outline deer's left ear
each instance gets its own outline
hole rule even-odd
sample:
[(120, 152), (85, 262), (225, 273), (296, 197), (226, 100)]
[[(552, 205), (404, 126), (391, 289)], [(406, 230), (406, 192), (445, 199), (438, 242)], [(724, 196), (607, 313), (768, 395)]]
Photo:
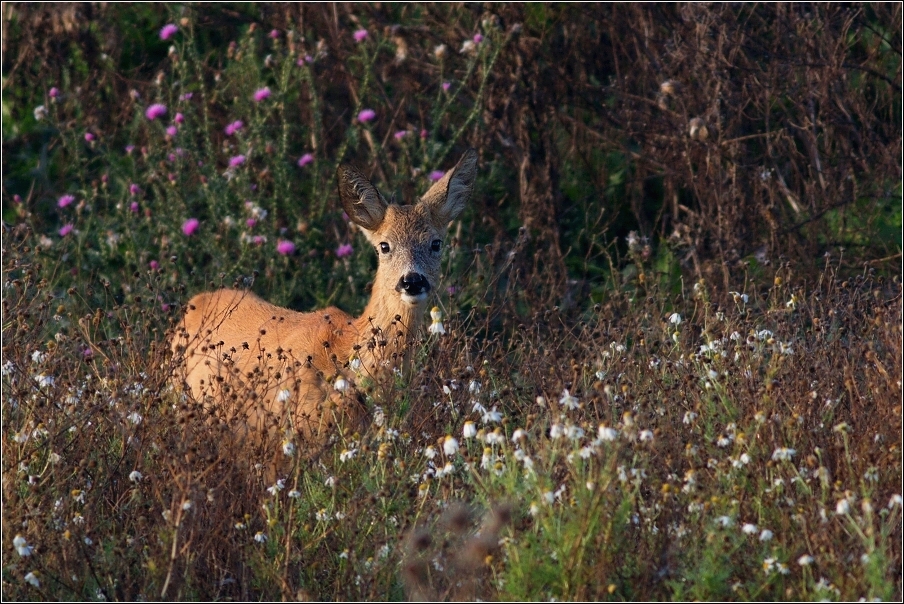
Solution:
[(421, 203), (427, 205), (437, 222), (445, 226), (462, 212), (472, 192), (476, 178), (477, 170), (477, 151), (469, 148), (464, 154), (454, 168), (448, 172), (427, 191), (421, 198)]

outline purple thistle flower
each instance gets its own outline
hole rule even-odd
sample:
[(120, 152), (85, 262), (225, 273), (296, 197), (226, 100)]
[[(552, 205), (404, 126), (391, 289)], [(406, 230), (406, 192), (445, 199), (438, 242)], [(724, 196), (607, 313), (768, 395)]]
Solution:
[(406, 137), (409, 133), (407, 130), (400, 130), (402, 131), (398, 131), (394, 134), (394, 138), (398, 141), (399, 141)]
[(54, 98), (54, 99), (58, 97), (60, 93), (59, 89), (55, 87), (51, 87), (48, 94), (49, 94), (50, 98)]
[(191, 236), (198, 230), (199, 226), (199, 220), (195, 218), (190, 218), (183, 223), (182, 228), (183, 233), (187, 236)]
[(176, 155), (174, 153), (170, 153), (167, 158), (170, 163), (175, 162), (176, 159)]
[(428, 132), (426, 129), (422, 129), (420, 132), (420, 138), (422, 139), (426, 139), (428, 136)]
[(451, 83), (447, 81), (442, 83), (442, 89), (447, 92), (448, 92), (451, 86)]
[(368, 38), (369, 32), (365, 29), (358, 29), (353, 34), (355, 41), (359, 43), (363, 41)]
[(311, 153), (307, 153), (300, 157), (297, 163), (298, 167), (303, 167), (313, 162), (314, 158)]
[(277, 252), (282, 255), (290, 255), (294, 253), (296, 249), (295, 245), (292, 241), (284, 240), (279, 240), (277, 244)]
[(166, 134), (171, 137), (175, 137), (178, 132), (177, 126), (171, 125), (166, 128)]
[(130, 205), (130, 211), (137, 214), (139, 210), (139, 204), (136, 202), (131, 202)]
[(178, 32), (178, 27), (174, 24), (167, 24), (160, 30), (159, 34), (160, 40), (167, 40)]
[(252, 243), (255, 245), (259, 246), (266, 242), (266, 237), (259, 235), (255, 235), (257, 236), (252, 237)]
[(131, 183), (129, 187), (129, 191), (132, 196), (134, 196), (138, 195), (141, 191), (140, 187), (136, 184), (135, 183)]
[(278, 39), (280, 36), (280, 32), (276, 29), (274, 29), (270, 31), (269, 36), (271, 39)]
[(22, 203), (22, 199), (20, 195), (16, 194), (13, 197), (13, 199), (16, 204), (20, 204)]
[(158, 270), (159, 268), (159, 263), (155, 260), (151, 260), (149, 263), (149, 268), (154, 271)]
[(86, 132), (84, 135), (84, 138), (86, 142), (92, 142), (96, 139), (95, 135), (90, 132)]
[(125, 147), (125, 151), (129, 156), (134, 151), (135, 147), (135, 146), (130, 144)]
[(182, 101), (191, 100), (193, 96), (193, 92), (189, 92), (182, 94), (179, 96), (179, 100)]
[(371, 109), (364, 109), (359, 113), (357, 117), (359, 122), (365, 123), (373, 120), (376, 116), (376, 112)]
[(229, 161), (229, 167), (234, 168), (240, 166), (245, 163), (246, 159), (245, 155), (236, 155), (238, 156), (231, 157)]
[(314, 61), (313, 57), (310, 55), (305, 55), (304, 57), (304, 61), (309, 64), (313, 63)]
[(154, 120), (161, 117), (167, 113), (167, 108), (165, 105), (157, 103), (158, 104), (153, 104), (147, 108), (145, 114), (148, 120)]
[(59, 231), (59, 236), (64, 237), (71, 233), (74, 229), (73, 224), (69, 223), (67, 223), (67, 224), (60, 228)]
[(338, 258), (344, 258), (352, 255), (353, 251), (353, 247), (349, 244), (342, 244), (336, 249), (335, 253)]
[(245, 126), (241, 120), (237, 120), (227, 125), (224, 131), (227, 136), (231, 136), (243, 128)]
[(75, 201), (75, 196), (67, 194), (62, 196), (58, 200), (58, 207), (63, 208), (67, 207)]
[(441, 179), (445, 176), (445, 172), (440, 170), (436, 170), (431, 172), (430, 171), (429, 178), (431, 182), (435, 182)]
[(181, 113), (176, 113), (174, 117), (174, 122), (178, 124), (182, 124), (184, 121), (184, 115)]
[(253, 98), (255, 102), (260, 102), (270, 97), (271, 93), (269, 87), (265, 87), (255, 91)]
[(473, 36), (473, 42), (476, 44), (480, 44), (484, 39), (483, 35), (479, 33), (478, 33)]
[(248, 228), (252, 228), (256, 225), (257, 221), (255, 218), (250, 218), (246, 219), (246, 225)]

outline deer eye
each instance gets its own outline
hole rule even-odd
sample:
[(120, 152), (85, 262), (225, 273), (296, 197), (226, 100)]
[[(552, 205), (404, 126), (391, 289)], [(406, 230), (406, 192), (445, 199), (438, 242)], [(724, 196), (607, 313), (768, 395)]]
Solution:
[(390, 248), (389, 244), (385, 242), (382, 242), (379, 244), (380, 250), (383, 254), (387, 254), (390, 252)]
[(432, 242), (431, 246), (431, 250), (434, 252), (439, 252), (441, 248), (442, 242), (441, 240), (437, 239)]

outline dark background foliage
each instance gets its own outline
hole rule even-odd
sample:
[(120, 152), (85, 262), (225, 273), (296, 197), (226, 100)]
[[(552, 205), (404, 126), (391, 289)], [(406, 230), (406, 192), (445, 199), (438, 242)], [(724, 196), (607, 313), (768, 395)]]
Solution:
[[(300, 87), (285, 103), (300, 124), (312, 123), (312, 90), (322, 95), (322, 118), (306, 133), (320, 158), (357, 163), (407, 200), (415, 194), (404, 158), (389, 143), (394, 129), (429, 127), (437, 145), (427, 155), (445, 168), (464, 145), (480, 150), (483, 180), (463, 236), (469, 249), (489, 243), (489, 262), (500, 266), (514, 245), (520, 250), (511, 273), (521, 291), (535, 292), (527, 306), (583, 300), (611, 276), (609, 258), (625, 252), (624, 237), (635, 230), (670, 267), (677, 262), (687, 277), (713, 279), (728, 287), (739, 262), (794, 260), (801, 271), (818, 267), (812, 260), (844, 250), (847, 257), (889, 269), (899, 262), (901, 211), (901, 13), (899, 4), (561, 5), (472, 3), (461, 5), (336, 4), (196, 5), (179, 8), (192, 16), (196, 48), (210, 83), (231, 66), (222, 51), (253, 24), (259, 26), (258, 46), (271, 28), (297, 30), (299, 52), (329, 49), (316, 64), (311, 88)], [(13, 194), (52, 201), (68, 174), (48, 129), (30, 118), (32, 109), (46, 100), (44, 82), (61, 82), (90, 100), (71, 118), (114, 139), (134, 120), (134, 109), (122, 101), (133, 90), (150, 99), (170, 46), (155, 36), (169, 9), (159, 5), (7, 5), (4, 21), (4, 213)], [(433, 48), (446, 43), (452, 75), (462, 77), (459, 46), (483, 25), (498, 30), (499, 56), (480, 86), (463, 85), (436, 124), (432, 122), (440, 75)], [(375, 80), (365, 93), (379, 114), (378, 135), (348, 143), (345, 128), (360, 102), (360, 66), (351, 32), (361, 26), (382, 34), (384, 42), (373, 56)], [(287, 223), (299, 216), (320, 224), (323, 208), (335, 208), (329, 174), (310, 193), (331, 199), (298, 199), (296, 190), (270, 190)], [(234, 104), (225, 97), (210, 119), (220, 123)], [(299, 154), (308, 142), (289, 132), (289, 148)]]

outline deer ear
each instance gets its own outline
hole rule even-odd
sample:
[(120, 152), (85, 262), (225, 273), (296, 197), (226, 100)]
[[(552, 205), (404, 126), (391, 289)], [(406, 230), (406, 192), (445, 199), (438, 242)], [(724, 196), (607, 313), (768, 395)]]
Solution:
[(477, 170), (477, 151), (469, 148), (464, 154), (454, 168), (448, 172), (427, 191), (421, 198), (421, 202), (427, 205), (439, 223), (446, 225), (457, 217), (463, 210), (472, 192), (476, 178)]
[(383, 221), (388, 203), (370, 181), (357, 170), (349, 165), (341, 164), (337, 172), (338, 186), (341, 205), (352, 222), (369, 231), (375, 231)]

